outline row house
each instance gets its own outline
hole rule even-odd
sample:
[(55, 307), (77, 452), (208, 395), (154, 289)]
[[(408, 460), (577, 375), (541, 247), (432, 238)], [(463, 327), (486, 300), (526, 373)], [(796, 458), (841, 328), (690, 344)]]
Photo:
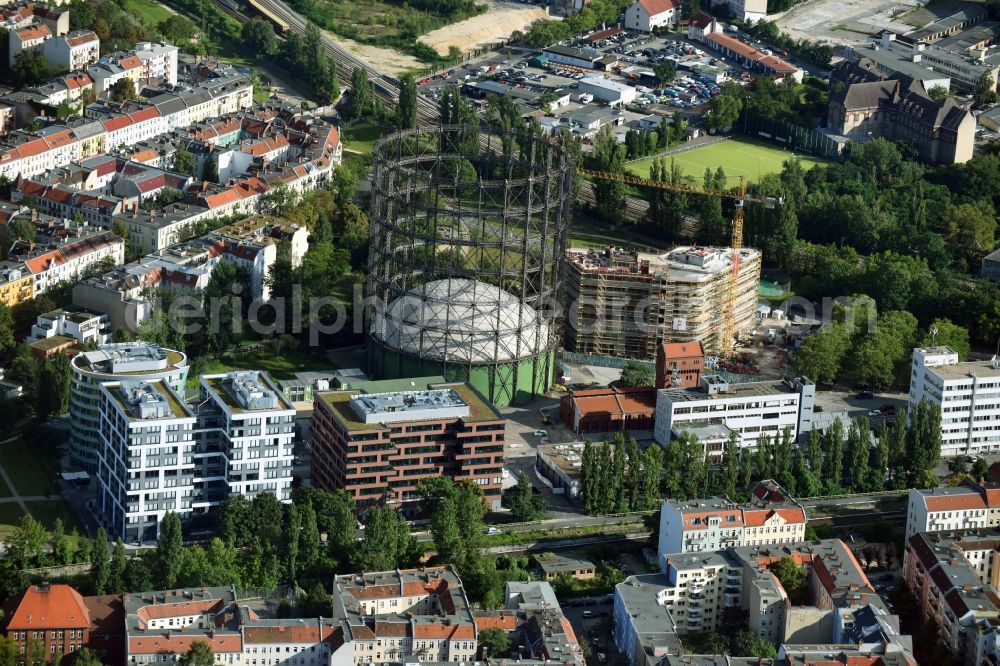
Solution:
[(80, 228), (77, 233), (68, 238), (42, 246), (35, 244), (28, 245), (16, 244), (9, 253), (8, 260), (23, 262), (34, 279), (33, 296), (38, 296), (62, 281), (74, 282), (80, 278), (88, 267), (109, 257), (116, 267), (124, 262), (124, 241), (110, 232)]

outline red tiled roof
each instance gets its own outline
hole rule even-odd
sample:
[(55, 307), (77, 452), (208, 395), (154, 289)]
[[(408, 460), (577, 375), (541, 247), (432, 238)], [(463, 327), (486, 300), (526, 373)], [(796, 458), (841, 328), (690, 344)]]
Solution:
[(52, 149), (65, 146), (75, 142), (75, 138), (69, 130), (55, 133), (48, 136), (43, 139), (49, 148)]
[(688, 342), (684, 343), (663, 343), (662, 349), (667, 359), (682, 359), (704, 357), (704, 351), (701, 342)]
[(132, 119), (126, 115), (119, 116), (103, 121), (103, 125), (106, 131), (111, 132), (126, 128), (132, 124)]
[(90, 627), (90, 615), (81, 595), (69, 585), (53, 584), (48, 586), (31, 585), (23, 592), (17, 602), (16, 607), (7, 624), (7, 630), (22, 630), (52, 628), (75, 628), (86, 629)]
[(746, 526), (751, 527), (761, 526), (774, 515), (778, 515), (787, 523), (806, 523), (806, 517), (803, 509), (793, 509), (761, 510), (744, 510), (744, 519)]
[(22, 158), (34, 156), (47, 152), (48, 147), (43, 139), (36, 139), (27, 142), (21, 145), (16, 148), (18, 155)]
[(641, 5), (651, 17), (678, 8), (674, 0), (639, 0)]
[(156, 118), (160, 115), (157, 109), (153, 105), (139, 111), (129, 114), (133, 121), (136, 123)]
[(43, 39), (52, 35), (49, 29), (46, 25), (38, 25), (30, 26), (14, 31), (22, 41), (28, 41), (36, 39)]
[(710, 26), (714, 18), (712, 16), (700, 10), (690, 21), (689, 25), (701, 29)]
[(66, 39), (70, 46), (78, 46), (90, 43), (95, 41), (99, 41), (97, 35), (92, 31), (72, 37)]
[(515, 630), (518, 625), (518, 618), (513, 614), (502, 614), (498, 615), (476, 615), (475, 619), (478, 630), (481, 631), (488, 629), (501, 629), (509, 632)]
[(969, 493), (942, 495), (923, 495), (926, 507), (928, 511), (948, 511), (982, 509), (988, 508), (981, 494), (974, 492)]
[(150, 620), (167, 618), (188, 615), (201, 615), (218, 613), (224, 606), (221, 599), (207, 599), (205, 600), (194, 600), (182, 603), (148, 605), (141, 608), (137, 611), (137, 615), (141, 621), (146, 622)]
[(304, 625), (254, 626), (245, 626), (244, 631), (244, 641), (249, 644), (274, 643), (305, 643), (314, 644), (326, 639), (332, 632), (332, 627), (325, 625), (321, 628), (316, 622)]
[(141, 60), (135, 55), (129, 55), (121, 59), (118, 63), (119, 66), (126, 70), (136, 68), (141, 66), (142, 64)]
[(374, 626), (374, 631), (377, 637), (408, 637), (410, 625), (408, 621), (399, 622), (381, 621), (375, 621)]
[(470, 623), (465, 623), (454, 625), (449, 625), (441, 623), (430, 623), (428, 624), (415, 624), (413, 628), (413, 639), (420, 639), (475, 640), (475, 627)]
[(238, 653), (242, 651), (241, 639), (238, 634), (232, 634), (209, 636), (172, 633), (168, 637), (167, 632), (161, 634), (137, 636), (130, 636), (128, 640), (128, 654), (179, 654), (187, 652), (194, 641), (201, 641), (207, 643), (215, 654)]

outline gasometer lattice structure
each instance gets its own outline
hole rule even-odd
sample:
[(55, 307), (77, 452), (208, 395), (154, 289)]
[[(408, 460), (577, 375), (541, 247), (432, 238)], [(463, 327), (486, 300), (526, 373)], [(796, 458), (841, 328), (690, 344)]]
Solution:
[(464, 125), (415, 128), (380, 139), (374, 149), (366, 314), (370, 373), (386, 378), (444, 375), (448, 381), (466, 381), (500, 407), (540, 395), (551, 386), (562, 321), (558, 302), (572, 201), (574, 161), (566, 151), (543, 138), (527, 135), (519, 139), (507, 133)]

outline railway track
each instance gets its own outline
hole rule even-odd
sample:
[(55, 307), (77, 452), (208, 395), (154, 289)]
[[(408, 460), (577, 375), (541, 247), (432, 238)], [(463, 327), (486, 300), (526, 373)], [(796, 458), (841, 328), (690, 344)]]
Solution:
[[(398, 103), (400, 88), (400, 81), (381, 72), (372, 65), (352, 54), (324, 34), (322, 37), (325, 54), (336, 62), (340, 80), (348, 83), (354, 70), (360, 68), (367, 72), (376, 95), (388, 104), (394, 106)], [(258, 0), (263, 7), (288, 24), (290, 30), (300, 35), (304, 35), (308, 21), (280, 0)], [(418, 121), (422, 124), (435, 124), (438, 119), (438, 111), (436, 106), (418, 94), (418, 107), (417, 111)], [(231, 10), (219, 1), (219, 6), (223, 7), (232, 15)], [(236, 18), (242, 22), (247, 22), (247, 17)]]

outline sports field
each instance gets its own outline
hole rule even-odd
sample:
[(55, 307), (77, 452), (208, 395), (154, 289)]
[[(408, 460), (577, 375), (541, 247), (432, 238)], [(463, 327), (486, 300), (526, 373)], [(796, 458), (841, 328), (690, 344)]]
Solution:
[[(707, 166), (714, 171), (720, 166), (724, 169), (729, 185), (736, 185), (742, 175), (748, 182), (756, 182), (764, 175), (781, 171), (784, 162), (794, 156), (791, 152), (761, 141), (740, 138), (726, 141), (664, 157), (669, 162), (672, 158), (684, 171), (685, 175), (692, 177), (700, 184)], [(627, 169), (635, 175), (648, 178), (653, 157), (627, 164)], [(818, 164), (825, 164), (827, 160), (801, 155), (797, 155), (807, 170)]]

